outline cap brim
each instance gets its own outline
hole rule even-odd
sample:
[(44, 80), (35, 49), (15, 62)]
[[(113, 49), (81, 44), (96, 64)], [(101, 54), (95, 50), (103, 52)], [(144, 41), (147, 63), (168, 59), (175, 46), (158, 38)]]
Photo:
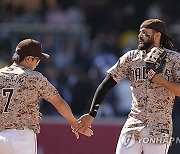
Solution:
[(42, 58), (49, 58), (51, 56), (49, 54), (43, 53), (42, 54)]

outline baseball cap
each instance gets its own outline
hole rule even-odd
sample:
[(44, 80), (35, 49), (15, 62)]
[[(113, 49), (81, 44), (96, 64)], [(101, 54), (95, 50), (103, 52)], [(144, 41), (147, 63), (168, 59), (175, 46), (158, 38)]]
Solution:
[(147, 19), (149, 20), (145, 20), (141, 25), (140, 28), (146, 28), (154, 30), (158, 32), (160, 32), (165, 35), (165, 36), (171, 40), (174, 40), (168, 35), (166, 26), (164, 22), (159, 19)]
[(20, 55), (27, 56), (32, 56), (42, 58), (47, 58), (51, 57), (47, 54), (43, 52), (42, 51), (42, 46), (40, 42), (36, 40), (29, 38), (31, 39), (25, 39), (20, 42), (19, 43), (16, 47), (16, 51), (15, 52)]

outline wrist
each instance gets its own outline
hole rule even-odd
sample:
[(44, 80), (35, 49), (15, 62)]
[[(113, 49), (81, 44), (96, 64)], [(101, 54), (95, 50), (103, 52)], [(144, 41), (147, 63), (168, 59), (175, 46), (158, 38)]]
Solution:
[(70, 125), (72, 125), (77, 122), (77, 120), (74, 116), (68, 119), (67, 120)]
[(95, 111), (90, 111), (89, 114), (91, 117), (95, 118), (97, 114), (97, 112)]

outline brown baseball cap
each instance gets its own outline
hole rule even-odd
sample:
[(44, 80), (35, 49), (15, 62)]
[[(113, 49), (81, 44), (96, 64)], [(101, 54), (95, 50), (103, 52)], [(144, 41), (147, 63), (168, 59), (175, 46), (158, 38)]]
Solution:
[(20, 55), (26, 56), (30, 56), (42, 58), (47, 58), (51, 57), (47, 54), (42, 52), (42, 46), (40, 42), (36, 40), (29, 38), (31, 39), (25, 39), (20, 42), (19, 43), (16, 47), (16, 51), (15, 52)]
[(141, 25), (140, 28), (148, 28), (154, 30), (158, 32), (160, 32), (170, 39), (170, 40), (174, 40), (168, 35), (166, 26), (164, 22), (159, 19), (147, 19), (149, 20), (145, 20)]

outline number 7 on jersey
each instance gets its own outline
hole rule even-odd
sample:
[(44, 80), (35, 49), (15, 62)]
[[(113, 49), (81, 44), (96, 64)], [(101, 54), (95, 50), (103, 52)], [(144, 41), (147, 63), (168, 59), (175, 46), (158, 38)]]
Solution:
[(14, 89), (12, 88), (3, 88), (2, 91), (2, 95), (3, 97), (7, 97), (7, 101), (4, 107), (3, 112), (3, 113), (7, 113), (8, 111), (8, 109), (11, 99), (12, 98)]

